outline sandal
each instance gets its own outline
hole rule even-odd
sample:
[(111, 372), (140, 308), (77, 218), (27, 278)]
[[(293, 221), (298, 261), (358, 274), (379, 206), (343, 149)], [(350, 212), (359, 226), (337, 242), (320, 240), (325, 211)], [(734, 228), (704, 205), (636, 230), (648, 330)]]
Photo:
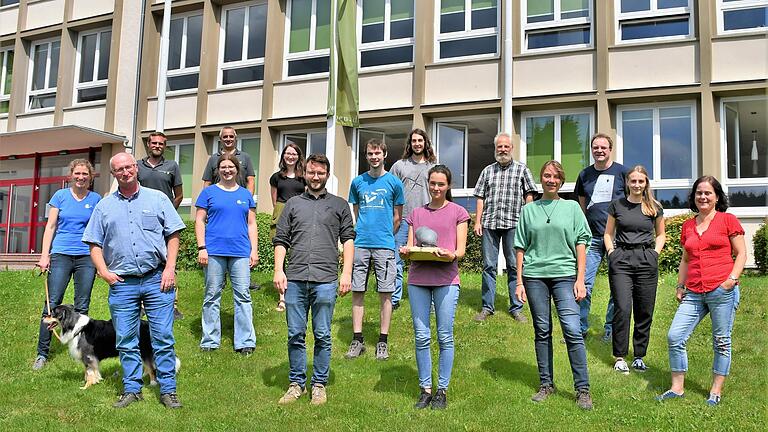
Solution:
[(285, 312), (286, 308), (285, 302), (284, 300), (280, 300), (277, 305), (275, 309), (276, 311), (281, 312)]

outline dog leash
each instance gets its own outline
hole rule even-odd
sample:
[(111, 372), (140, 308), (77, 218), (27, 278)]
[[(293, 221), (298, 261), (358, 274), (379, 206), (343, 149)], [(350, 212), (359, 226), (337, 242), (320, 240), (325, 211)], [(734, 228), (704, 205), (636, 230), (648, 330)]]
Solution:
[[(42, 276), (45, 272), (46, 276), (44, 279), (44, 284), (46, 297), (46, 301), (48, 316), (51, 316), (52, 313), (50, 305), (50, 300), (49, 289), (47, 279), (47, 274), (49, 271), (49, 269), (41, 269), (41, 270), (38, 276)], [(51, 330), (57, 339), (61, 342), (61, 338), (55, 328)]]

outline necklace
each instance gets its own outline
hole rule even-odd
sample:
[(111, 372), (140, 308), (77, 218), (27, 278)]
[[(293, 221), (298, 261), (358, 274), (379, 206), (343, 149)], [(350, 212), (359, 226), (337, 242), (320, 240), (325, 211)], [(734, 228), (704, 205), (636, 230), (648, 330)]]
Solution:
[(546, 210), (542, 204), (542, 209), (547, 217), (546, 223), (549, 224), (551, 220), (551, 216), (554, 212), (555, 211), (557, 206), (559, 203), (559, 199), (558, 199), (553, 207), (552, 211), (549, 213), (546, 212)]

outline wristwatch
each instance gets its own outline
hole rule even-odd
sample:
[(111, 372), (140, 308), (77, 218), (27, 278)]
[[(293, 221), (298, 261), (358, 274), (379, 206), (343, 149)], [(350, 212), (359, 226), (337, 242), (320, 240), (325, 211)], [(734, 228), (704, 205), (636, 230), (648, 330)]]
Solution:
[(730, 274), (729, 279), (734, 281), (737, 286), (739, 283), (739, 279), (733, 275), (731, 275)]
[(685, 288), (685, 284), (683, 283), (678, 283), (676, 286), (677, 289), (683, 289)]

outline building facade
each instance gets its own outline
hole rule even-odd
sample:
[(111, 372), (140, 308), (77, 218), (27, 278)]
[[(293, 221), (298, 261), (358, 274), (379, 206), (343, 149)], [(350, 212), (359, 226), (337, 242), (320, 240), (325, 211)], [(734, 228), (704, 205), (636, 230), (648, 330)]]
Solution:
[[(626, 165), (643, 164), (648, 168), (657, 196), (671, 215), (687, 208), (687, 192), (696, 177), (709, 173), (721, 179), (749, 236), (768, 213), (768, 53), (767, 0), (357, 0), (357, 30), (361, 127), (335, 127), (335, 142), (326, 142), (326, 116), (331, 0), (184, 0), (172, 2), (164, 128), (169, 137), (168, 157), (180, 162), (186, 196), (180, 212), (189, 217), (208, 157), (217, 150), (219, 128), (229, 124), (238, 130), (238, 146), (251, 154), (257, 169), (258, 210), (271, 212), (268, 179), (286, 142), (294, 142), (307, 152), (325, 152), (333, 162), (334, 188), (344, 196), (352, 178), (366, 169), (361, 143), (377, 136), (389, 145), (388, 167), (401, 155), (409, 129), (417, 126), (429, 132), (440, 160), (454, 171), (454, 197), (473, 211), (472, 189), (482, 168), (493, 161), (493, 136), (504, 129), (512, 134), (517, 158), (527, 163), (535, 174), (544, 161), (555, 158), (563, 162), (568, 179), (563, 191), (572, 192), (577, 172), (590, 163), (589, 136), (598, 130), (614, 136), (616, 159)], [(58, 127), (88, 132), (95, 144), (66, 150), (87, 150), (102, 162), (125, 145), (139, 156), (146, 154), (142, 139), (155, 129), (163, 5), (162, 0), (0, 0), (0, 158), (0, 195), (9, 180), (5, 168), (27, 158), (35, 159), (33, 186), (47, 157), (62, 157), (54, 139), (42, 136)], [(13, 227), (5, 217), (6, 251), (35, 252), (35, 236), (44, 220), (36, 213), (28, 222), (27, 250), (7, 248)], [(40, 192), (28, 202), (45, 203)], [(108, 190), (107, 174), (98, 186)], [(20, 136), (31, 137), (22, 146)]]

